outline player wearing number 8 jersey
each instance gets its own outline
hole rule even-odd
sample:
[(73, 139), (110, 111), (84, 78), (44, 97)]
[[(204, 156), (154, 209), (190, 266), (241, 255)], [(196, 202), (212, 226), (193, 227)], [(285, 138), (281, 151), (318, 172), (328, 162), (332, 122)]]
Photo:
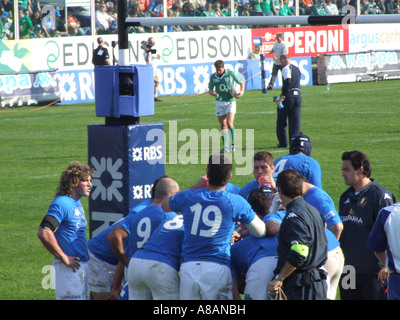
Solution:
[(180, 299), (185, 300), (211, 300), (232, 299), (232, 281), (230, 269), (230, 241), (236, 222), (239, 221), (245, 225), (254, 237), (265, 237), (265, 225), (257, 216), (245, 199), (240, 196), (226, 191), (225, 186), (231, 177), (232, 165), (224, 155), (215, 155), (210, 157), (207, 169), (208, 187), (199, 189), (182, 191), (173, 196), (163, 200), (162, 206), (165, 211), (181, 212), (184, 219), (184, 238), (182, 248), (182, 257), (180, 291)]

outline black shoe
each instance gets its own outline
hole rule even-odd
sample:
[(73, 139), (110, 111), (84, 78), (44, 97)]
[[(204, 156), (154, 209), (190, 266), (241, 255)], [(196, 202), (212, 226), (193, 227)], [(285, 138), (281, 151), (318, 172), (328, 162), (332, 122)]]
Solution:
[(163, 102), (163, 100), (157, 97), (153, 100), (156, 102)]
[(287, 148), (287, 145), (283, 145), (279, 144), (278, 143), (277, 148)]
[(272, 90), (274, 88), (270, 85), (268, 85), (267, 88), (267, 90)]

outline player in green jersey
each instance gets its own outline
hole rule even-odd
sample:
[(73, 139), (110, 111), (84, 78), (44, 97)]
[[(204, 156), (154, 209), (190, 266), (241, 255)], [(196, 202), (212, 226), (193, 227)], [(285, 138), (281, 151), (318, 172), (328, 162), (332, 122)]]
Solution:
[[(211, 75), (209, 85), (209, 94), (216, 97), (216, 112), (221, 128), (221, 134), (224, 148), (224, 152), (235, 151), (234, 140), (234, 120), (236, 112), (236, 99), (243, 96), (245, 85), (244, 81), (241, 81), (238, 75), (234, 72), (225, 68), (223, 60), (217, 60), (214, 64), (216, 72)], [(229, 149), (229, 134), (231, 138), (231, 145)], [(236, 84), (240, 87), (238, 89)]]

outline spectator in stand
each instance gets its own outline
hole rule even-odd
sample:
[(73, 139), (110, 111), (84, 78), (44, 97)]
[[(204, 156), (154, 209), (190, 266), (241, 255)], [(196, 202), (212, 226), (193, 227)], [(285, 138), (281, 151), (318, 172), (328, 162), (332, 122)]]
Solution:
[(254, 16), (261, 16), (263, 15), (261, 5), (261, 0), (250, 0), (249, 2), (251, 6), (252, 10), (251, 11), (251, 15)]
[(392, 14), (396, 13), (394, 11), (395, 7), (394, 6), (394, 2), (391, 0), (385, 0), (384, 4), (385, 8), (385, 14)]
[[(163, 14), (163, 0), (152, 0), (147, 7), (146, 14), (147, 15), (151, 17), (161, 17)], [(152, 26), (150, 32), (160, 32), (162, 31), (162, 27), (158, 26)]]
[[(247, 3), (243, 5), (242, 9), (239, 14), (239, 16), (250, 16), (251, 14), (251, 7), (249, 3)], [(251, 27), (250, 25), (249, 27)]]
[(117, 21), (108, 15), (105, 4), (101, 2), (99, 9), (100, 10), (97, 10), (95, 14), (96, 22), (96, 30), (97, 34), (116, 33), (117, 31), (117, 26), (116, 28)]
[(0, 8), (1, 12), (9, 12), (7, 13), (13, 12), (14, 7), (13, 6), (13, 1), (11, 0), (3, 0), (1, 1), (0, 2)]
[(36, 38), (43, 38), (47, 37), (46, 33), (44, 31), (43, 27), (39, 24), (34, 24), (34, 32), (31, 37)]
[(376, 14), (384, 14), (385, 12), (385, 7), (383, 1), (384, 0), (375, 0), (373, 4), (373, 10), (374, 10)]
[(261, 51), (261, 46), (255, 46), (253, 51), (251, 53), (249, 57), (249, 59), (260, 59), (260, 56), (262, 52)]
[(313, 0), (299, 0), (299, 5), (300, 9), (303, 9), (300, 12), (300, 14), (305, 15), (311, 15), (313, 4)]
[(290, 0), (283, 0), (283, 4), (280, 10), (279, 11), (279, 16), (292, 16), (294, 15), (292, 11), (290, 9), (288, 5), (289, 1)]
[(327, 13), (323, 5), (324, 5), (324, 0), (317, 0), (317, 4), (313, 6), (312, 11), (312, 15), (319, 16), (323, 16), (327, 15)]
[(134, 3), (135, 3), (139, 6), (142, 13), (146, 12), (147, 8), (149, 4), (149, 0), (135, 0)]
[(73, 36), (78, 36), (87, 35), (90, 30), (90, 28), (85, 28), (85, 29), (81, 27), (80, 23), (76, 17), (74, 16), (72, 11), (68, 11), (67, 21), (68, 35)]
[(68, 29), (67, 24), (63, 18), (63, 16), (57, 8), (55, 11), (56, 15), (56, 19), (55, 24), (56, 29), (54, 35), (59, 37), (62, 36), (67, 36), (68, 34)]
[[(216, 17), (216, 14), (214, 10), (213, 9), (213, 3), (209, 1), (207, 1), (205, 5), (205, 9), (201, 14), (202, 17)], [(208, 30), (213, 30), (218, 29), (218, 27), (213, 25), (209, 25), (211, 26), (205, 26), (205, 29)]]
[[(19, 38), (22, 39), (29, 39), (29, 32), (34, 30), (33, 29), (33, 25), (30, 18), (24, 15), (24, 10), (20, 9), (18, 10), (19, 24)], [(10, 35), (10, 39), (15, 39), (15, 36), (13, 31)], [(13, 22), (11, 29), (12, 30), (14, 30), (14, 24)]]
[(24, 11), (28, 9), (29, 0), (18, 0), (18, 7), (19, 9), (23, 9)]
[[(194, 17), (194, 12), (195, 10), (193, 4), (188, 1), (183, 4), (181, 12), (179, 13), (179, 17)], [(202, 26), (196, 26), (188, 25), (186, 26), (182, 26), (182, 30), (184, 31), (203, 30), (204, 30), (204, 27)]]
[(37, 24), (41, 25), (42, 17), (41, 18), (41, 13), (40, 11), (37, 11), (33, 12), (33, 13), (31, 17), (30, 16), (33, 25), (35, 26)]
[(400, 12), (400, 7), (399, 0), (393, 0), (394, 6), (394, 12), (395, 14), (399, 14)]
[(325, 0), (324, 7), (327, 13), (327, 15), (338, 15), (339, 13), (338, 9), (336, 5), (335, 0)]
[(338, 8), (339, 12), (342, 12), (342, 8), (348, 5), (349, 5), (349, 0), (337, 0), (336, 3), (336, 4)]
[[(133, 4), (129, 10), (129, 14), (128, 12), (129, 17), (144, 17), (144, 13), (143, 13), (139, 4), (135, 3), (136, 4)], [(145, 32), (145, 28), (142, 26), (131, 26), (129, 30), (128, 28), (128, 33), (143, 33)]]
[(205, 5), (205, 9), (202, 13), (201, 16), (211, 17), (215, 17), (216, 15), (216, 14), (212, 8), (212, 4), (211, 2), (207, 1)]
[[(194, 3), (192, 3), (188, 1), (188, 8), (190, 9), (188, 9), (190, 13), (190, 16), (195, 16), (195, 8), (193, 4)], [(206, 27), (202, 26), (197, 25), (199, 26), (194, 26), (194, 30), (204, 30), (205, 28)]]
[(223, 5), (223, 9), (222, 7), (221, 11), (224, 15), (225, 16), (230, 17), (231, 15), (231, 5), (230, 1), (226, 1)]
[(39, 1), (37, 0), (30, 0), (29, 3), (29, 4), (27, 8), (29, 10), (30, 14), (30, 16), (32, 16), (34, 12), (39, 11), (39, 12), (41, 11), (41, 7)]
[(278, 15), (278, 13), (281, 7), (281, 1), (279, 0), (272, 0), (273, 6), (274, 4), (275, 11), (275, 15)]
[(10, 19), (10, 14), (6, 11), (4, 11), (1, 16), (1, 22), (3, 27), (2, 31), (2, 35), (1, 40), (8, 40), (10, 36), (11, 32), (10, 30), (12, 30), (11, 28), (13, 24), (13, 22), (11, 18)]
[(190, 0), (190, 1), (193, 5), (195, 9), (202, 7), (205, 7), (206, 1), (207, 0)]
[[(179, 8), (178, 6), (174, 4), (171, 8), (169, 8), (167, 12), (169, 18), (170, 17), (178, 17), (178, 12)], [(182, 30), (183, 29), (179, 26), (175, 26), (176, 25), (172, 26), (168, 26), (168, 32), (181, 32)]]
[(367, 0), (360, 0), (360, 13), (365, 15), (366, 14), (370, 14), (371, 9), (371, 5), (369, 1)]
[(267, 16), (276, 15), (276, 12), (274, 7), (273, 2), (272, 0), (261, 0), (261, 9), (264, 16)]

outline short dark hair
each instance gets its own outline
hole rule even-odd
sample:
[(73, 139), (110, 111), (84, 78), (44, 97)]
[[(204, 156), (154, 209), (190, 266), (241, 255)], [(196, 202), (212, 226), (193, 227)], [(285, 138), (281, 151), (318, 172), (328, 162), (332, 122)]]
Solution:
[(363, 172), (365, 176), (369, 178), (371, 176), (372, 170), (369, 159), (365, 154), (357, 150), (353, 150), (355, 151), (348, 151), (343, 153), (342, 156), (342, 161), (343, 161), (347, 160), (351, 162), (352, 167), (356, 170), (360, 169), (362, 166), (364, 170)]
[(276, 185), (280, 192), (284, 195), (290, 198), (295, 198), (302, 195), (302, 188), (303, 184), (306, 180), (304, 176), (295, 170), (291, 169), (286, 169), (278, 174)]
[(218, 61), (215, 61), (214, 65), (216, 69), (221, 68), (225, 67), (224, 66), (224, 61), (220, 60), (216, 60)]
[(251, 192), (250, 193), (247, 199), (253, 210), (262, 217), (269, 213), (269, 207), (270, 209), (272, 203), (272, 199), (267, 196), (261, 189), (258, 189)]
[(260, 151), (256, 153), (253, 158), (254, 161), (263, 161), (267, 163), (269, 164), (267, 165), (273, 166), (274, 161), (273, 156), (270, 152), (266, 151)]
[(207, 175), (209, 180), (209, 184), (213, 186), (220, 187), (225, 186), (228, 182), (230, 178), (232, 171), (233, 166), (229, 158), (228, 158), (222, 154), (216, 154), (210, 156), (207, 168)]

